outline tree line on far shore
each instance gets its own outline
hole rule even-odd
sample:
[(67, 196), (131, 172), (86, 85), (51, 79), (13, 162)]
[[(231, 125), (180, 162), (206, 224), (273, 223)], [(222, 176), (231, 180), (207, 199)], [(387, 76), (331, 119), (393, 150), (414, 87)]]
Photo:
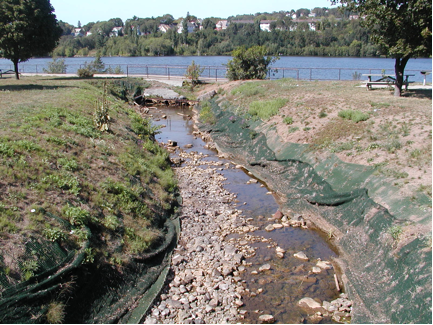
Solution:
[[(368, 30), (360, 25), (360, 19), (350, 19), (348, 14), (341, 13), (336, 9), (330, 9), (334, 15), (330, 15), (326, 8), (316, 8), (321, 17), (315, 23), (315, 30), (311, 30), (304, 12), (295, 12), (302, 16), (295, 25), (292, 19), (284, 12), (269, 14), (243, 15), (228, 18), (230, 20), (250, 20), (254, 23), (230, 23), (227, 29), (217, 31), (215, 27), (220, 18), (207, 18), (201, 21), (202, 30), (197, 29), (192, 33), (188, 33), (184, 27), (180, 34), (177, 28), (173, 28), (164, 33), (157, 28), (161, 24), (186, 23), (186, 21), (197, 21), (197, 17), (187, 16), (183, 21), (174, 19), (170, 14), (155, 18), (141, 18), (135, 17), (124, 22), (117, 17), (106, 21), (82, 25), (82, 33), (90, 32), (88, 36), (75, 36), (71, 34), (75, 30), (73, 25), (60, 21), (60, 25), (63, 30), (63, 34), (58, 45), (51, 55), (58, 57), (86, 56), (93, 55), (96, 51), (102, 56), (156, 56), (179, 55), (231, 55), (232, 51), (241, 46), (248, 48), (255, 46), (264, 46), (267, 50), (267, 55), (294, 56), (335, 56), (374, 57), (380, 55), (379, 50), (370, 40)], [(270, 31), (260, 30), (260, 20), (273, 20)], [(124, 27), (118, 37), (112, 35), (112, 28), (117, 27)]]

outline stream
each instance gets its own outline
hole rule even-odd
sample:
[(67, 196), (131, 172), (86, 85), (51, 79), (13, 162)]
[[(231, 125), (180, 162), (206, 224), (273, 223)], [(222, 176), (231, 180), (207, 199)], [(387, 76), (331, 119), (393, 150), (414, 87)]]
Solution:
[[(240, 309), (244, 316), (243, 323), (259, 323), (259, 316), (263, 314), (273, 315), (275, 323), (334, 323), (330, 316), (325, 316), (315, 320), (311, 315), (298, 306), (299, 300), (305, 297), (310, 297), (321, 302), (326, 301), (330, 302), (338, 298), (341, 293), (337, 289), (334, 277), (335, 272), (334, 268), (324, 269), (315, 273), (313, 268), (318, 260), (329, 261), (337, 257), (336, 253), (327, 243), (324, 235), (316, 231), (299, 227), (284, 227), (270, 231), (264, 230), (267, 225), (274, 223), (271, 218), (279, 208), (277, 198), (272, 195), (270, 190), (260, 180), (256, 180), (243, 169), (235, 168), (231, 161), (219, 158), (216, 151), (207, 149), (206, 144), (201, 138), (194, 136), (194, 121), (186, 115), (192, 115), (190, 109), (164, 107), (150, 110), (153, 116), (154, 124), (163, 126), (156, 137), (157, 141), (166, 143), (170, 140), (176, 141), (178, 146), (186, 151), (193, 151), (208, 155), (206, 159), (220, 161), (224, 164), (231, 163), (232, 168), (220, 168), (219, 172), (226, 178), (224, 185), (225, 189), (237, 195), (236, 205), (258, 230), (252, 232), (250, 236), (267, 239), (255, 241), (251, 246), (255, 249), (255, 256), (246, 258), (245, 271), (241, 274), (248, 295), (242, 295), (242, 300), (244, 304)], [(226, 241), (242, 241), (241, 234), (233, 234), (226, 237)], [(303, 251), (308, 258), (308, 262), (295, 257), (294, 254)], [(268, 272), (256, 272), (265, 264), (273, 265)], [(284, 257), (278, 256), (275, 252), (277, 246), (285, 250)], [(167, 118), (157, 118), (165, 114)]]

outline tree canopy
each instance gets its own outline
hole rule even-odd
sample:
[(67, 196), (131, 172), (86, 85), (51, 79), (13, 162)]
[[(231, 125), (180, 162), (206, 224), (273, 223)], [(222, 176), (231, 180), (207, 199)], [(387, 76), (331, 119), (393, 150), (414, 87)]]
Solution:
[(0, 3), (0, 56), (9, 59), (13, 62), (16, 76), (19, 80), (18, 63), (23, 62), (34, 56), (40, 56), (45, 55), (54, 49), (59, 39), (63, 32), (57, 21), (54, 10), (49, 0), (35, 0), (31, 1), (23, 0), (2, 0)]
[(397, 83), (395, 89), (395, 95), (400, 96), (403, 83), (403, 76), (405, 67), (408, 61), (411, 57), (422, 56), (431, 56), (432, 52), (432, 5), (431, 0), (336, 0), (333, 2), (340, 2), (344, 8), (356, 12), (363, 17), (362, 22), (369, 31), (371, 40), (378, 45), (382, 54), (395, 58), (395, 70)]

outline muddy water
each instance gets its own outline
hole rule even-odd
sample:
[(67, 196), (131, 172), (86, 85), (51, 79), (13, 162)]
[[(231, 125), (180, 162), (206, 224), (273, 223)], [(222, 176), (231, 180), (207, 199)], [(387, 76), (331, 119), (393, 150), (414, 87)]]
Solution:
[[(274, 222), (268, 219), (279, 209), (277, 201), (272, 195), (266, 193), (270, 191), (261, 182), (246, 184), (252, 177), (242, 170), (236, 169), (231, 164), (231, 168), (224, 168), (220, 171), (226, 178), (225, 189), (237, 194), (237, 208), (243, 211), (243, 215), (252, 219), (251, 223), (261, 229), (251, 233), (252, 236), (266, 238), (249, 245), (256, 248), (256, 255), (246, 259), (247, 264), (245, 270), (241, 275), (249, 294), (242, 296), (245, 305), (241, 308), (245, 316), (244, 323), (259, 323), (258, 317), (263, 314), (270, 314), (274, 316), (276, 323), (290, 323), (311, 322), (307, 314), (297, 306), (297, 302), (302, 298), (306, 297), (317, 298), (321, 301), (330, 301), (337, 298), (339, 293), (336, 289), (333, 269), (325, 270), (318, 274), (312, 274), (312, 268), (318, 260), (330, 260), (337, 255), (318, 233), (309, 229), (286, 227), (269, 232), (263, 230), (267, 225)], [(166, 143), (170, 140), (177, 141), (179, 147), (183, 148), (190, 143), (194, 146), (185, 151), (195, 151), (209, 155), (208, 160), (221, 160), (224, 164), (230, 161), (218, 158), (216, 152), (205, 148), (206, 143), (199, 138), (193, 137), (193, 121), (186, 116), (191, 114), (189, 109), (168, 108), (151, 109), (150, 113), (156, 117), (167, 114), (167, 119), (155, 119), (154, 124), (165, 126), (156, 137), (158, 141)], [(302, 250), (308, 257), (310, 261), (302, 261), (292, 256)], [(284, 258), (277, 257), (275, 249), (276, 245), (286, 250)], [(242, 241), (242, 235), (233, 234), (225, 239), (235, 241)], [(263, 264), (271, 264), (271, 269), (265, 272), (256, 272)], [(330, 319), (324, 318), (320, 323), (331, 323)]]

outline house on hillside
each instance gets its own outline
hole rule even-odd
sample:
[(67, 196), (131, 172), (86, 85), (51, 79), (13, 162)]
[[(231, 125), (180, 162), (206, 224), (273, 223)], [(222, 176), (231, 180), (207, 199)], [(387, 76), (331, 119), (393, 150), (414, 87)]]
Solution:
[[(187, 24), (188, 33), (193, 33), (194, 31), (197, 27), (196, 23), (193, 21), (188, 21)], [(183, 20), (179, 22), (177, 28), (178, 33), (182, 33), (183, 31)]]
[(115, 37), (122, 36), (123, 34), (123, 27), (114, 27), (111, 31), (109, 35), (111, 37)]
[(82, 33), (82, 28), (74, 28), (73, 32), (70, 34), (75, 37), (80, 36), (84, 36), (83, 31)]
[(169, 32), (167, 31), (170, 30), (172, 27), (166, 24), (160, 24), (158, 27), (159, 31), (161, 31), (163, 33)]
[(260, 29), (263, 31), (271, 32), (269, 31), (271, 31), (270, 26), (272, 22), (277, 22), (274, 20), (261, 20), (260, 23)]
[(228, 20), (221, 20), (216, 23), (216, 30), (219, 31), (227, 29), (228, 25)]
[(310, 31), (316, 31), (316, 27), (317, 23), (321, 21), (321, 19), (293, 19), (293, 23), (291, 27), (290, 26), (290, 31), (293, 31), (297, 29), (299, 23), (307, 23)]

